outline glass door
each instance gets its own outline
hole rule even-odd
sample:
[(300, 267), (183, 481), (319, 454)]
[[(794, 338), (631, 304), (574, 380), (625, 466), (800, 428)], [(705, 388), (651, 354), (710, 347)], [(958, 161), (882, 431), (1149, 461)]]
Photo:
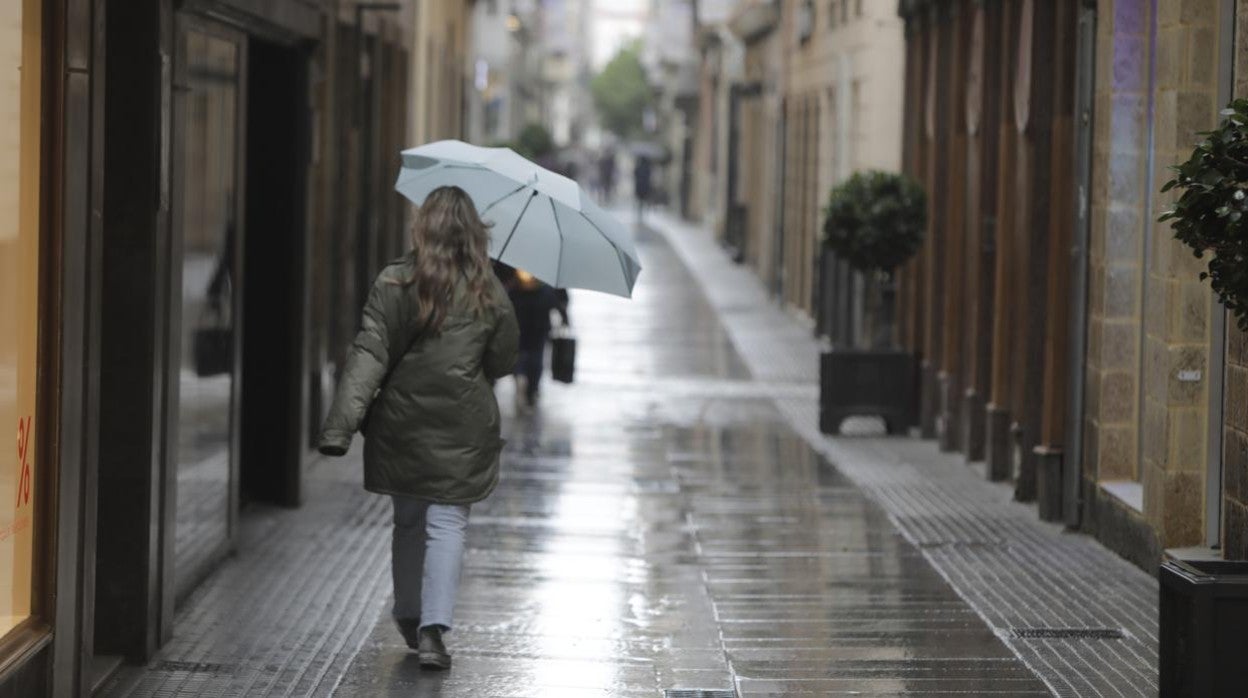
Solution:
[(171, 458), (176, 484), (174, 560), (175, 595), (182, 599), (229, 548), (237, 512), (238, 336), (241, 169), (240, 165), (243, 38), (216, 26), (183, 17), (178, 30), (179, 52), (175, 137), (177, 147), (171, 271), (174, 300), (171, 327), (178, 362), (176, 379), (171, 385)]

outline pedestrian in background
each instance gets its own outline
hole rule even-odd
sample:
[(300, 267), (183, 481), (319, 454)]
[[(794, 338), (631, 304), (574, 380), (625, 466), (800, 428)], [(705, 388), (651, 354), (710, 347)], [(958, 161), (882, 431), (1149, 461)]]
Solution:
[(452, 661), (442, 638), (452, 627), (470, 505), (487, 497), (497, 484), (501, 446), (500, 414), (491, 383), (512, 371), (517, 359), (518, 326), (510, 301), (491, 268), (488, 231), (467, 194), (457, 187), (441, 187), (430, 193), (419, 210), (412, 232), (413, 251), (387, 266), (376, 278), (320, 439), (319, 450), (328, 455), (344, 455), (357, 428), (365, 432), (364, 485), (367, 490), (393, 497), (392, 567), (394, 590), (393, 616), (408, 646), (417, 651), (422, 668), (448, 669)]
[(598, 161), (598, 179), (603, 201), (603, 203), (609, 205), (613, 199), (616, 176), (616, 165), (615, 154), (612, 149), (608, 148), (602, 154)]
[(646, 205), (652, 194), (652, 186), (651, 182), (652, 172), (652, 166), (649, 156), (639, 155), (636, 159), (633, 172), (634, 178), (634, 194), (636, 201), (638, 221), (640, 221)]
[(569, 326), (568, 295), (565, 290), (552, 288), (523, 270), (502, 267), (499, 271), (512, 302), (519, 326), (519, 353), (515, 368), (517, 409), (522, 412), (528, 411), (536, 406), (540, 396), (540, 385), (545, 367), (545, 350), (552, 330), (551, 311), (557, 312), (564, 327)]

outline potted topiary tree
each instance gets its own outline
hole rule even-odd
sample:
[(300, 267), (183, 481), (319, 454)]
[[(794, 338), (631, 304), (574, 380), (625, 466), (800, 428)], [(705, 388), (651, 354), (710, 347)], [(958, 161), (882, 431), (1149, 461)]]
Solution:
[(1221, 113), (1226, 119), (1218, 130), (1200, 134), (1203, 138), (1188, 161), (1171, 168), (1176, 176), (1164, 185), (1163, 192), (1181, 188), (1182, 194), (1175, 204), (1161, 216), (1160, 221), (1169, 221), (1178, 240), (1190, 247), (1197, 259), (1209, 255), (1207, 270), (1199, 275), (1202, 280), (1207, 279), (1225, 306), (1236, 316), (1239, 328), (1248, 332), (1248, 99), (1239, 99)]
[[(1243, 624), (1248, 621), (1248, 560), (1183, 559), (1167, 553), (1159, 571), (1160, 591), (1160, 689), (1162, 695), (1215, 696), (1240, 694), (1248, 680), (1248, 665), (1243, 662)], [(1222, 112), (1224, 120), (1217, 130), (1203, 134), (1190, 159), (1172, 169), (1176, 176), (1163, 187), (1163, 191), (1180, 190), (1182, 195), (1159, 220), (1171, 222), (1176, 238), (1189, 247), (1197, 258), (1208, 258), (1207, 269), (1200, 274), (1234, 316), (1241, 331), (1248, 331), (1248, 100), (1239, 99)]]
[(838, 434), (841, 422), (848, 416), (871, 415), (883, 417), (890, 434), (903, 433), (916, 422), (916, 370), (914, 356), (896, 346), (894, 270), (913, 256), (921, 246), (926, 222), (926, 196), (921, 186), (910, 176), (878, 171), (858, 172), (832, 189), (825, 212), (823, 244), (830, 253), (864, 275), (867, 284), (867, 346), (834, 346), (821, 356), (821, 431)]

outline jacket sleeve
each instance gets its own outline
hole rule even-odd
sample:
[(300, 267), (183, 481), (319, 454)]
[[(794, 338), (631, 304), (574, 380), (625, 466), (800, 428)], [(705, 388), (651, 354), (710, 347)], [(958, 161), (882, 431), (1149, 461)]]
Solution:
[(383, 288), (388, 282), (379, 277), (374, 285), (364, 310), (362, 326), (352, 345), (329, 412), (321, 433), (318, 450), (325, 455), (341, 455), (345, 454), (389, 366), (391, 334), (384, 311)]
[(496, 306), (497, 320), (483, 359), (483, 369), (487, 379), (492, 382), (512, 373), (515, 367), (518, 355), (519, 330), (514, 308), (504, 295), (501, 303)]

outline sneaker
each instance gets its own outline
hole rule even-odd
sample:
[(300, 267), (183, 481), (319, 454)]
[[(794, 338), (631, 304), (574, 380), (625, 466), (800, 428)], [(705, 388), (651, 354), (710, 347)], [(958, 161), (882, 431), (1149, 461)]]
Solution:
[(451, 666), (451, 656), (447, 651), (442, 639), (442, 628), (436, 625), (420, 628), (417, 649), (419, 664), (422, 669), (437, 670), (449, 670)]

